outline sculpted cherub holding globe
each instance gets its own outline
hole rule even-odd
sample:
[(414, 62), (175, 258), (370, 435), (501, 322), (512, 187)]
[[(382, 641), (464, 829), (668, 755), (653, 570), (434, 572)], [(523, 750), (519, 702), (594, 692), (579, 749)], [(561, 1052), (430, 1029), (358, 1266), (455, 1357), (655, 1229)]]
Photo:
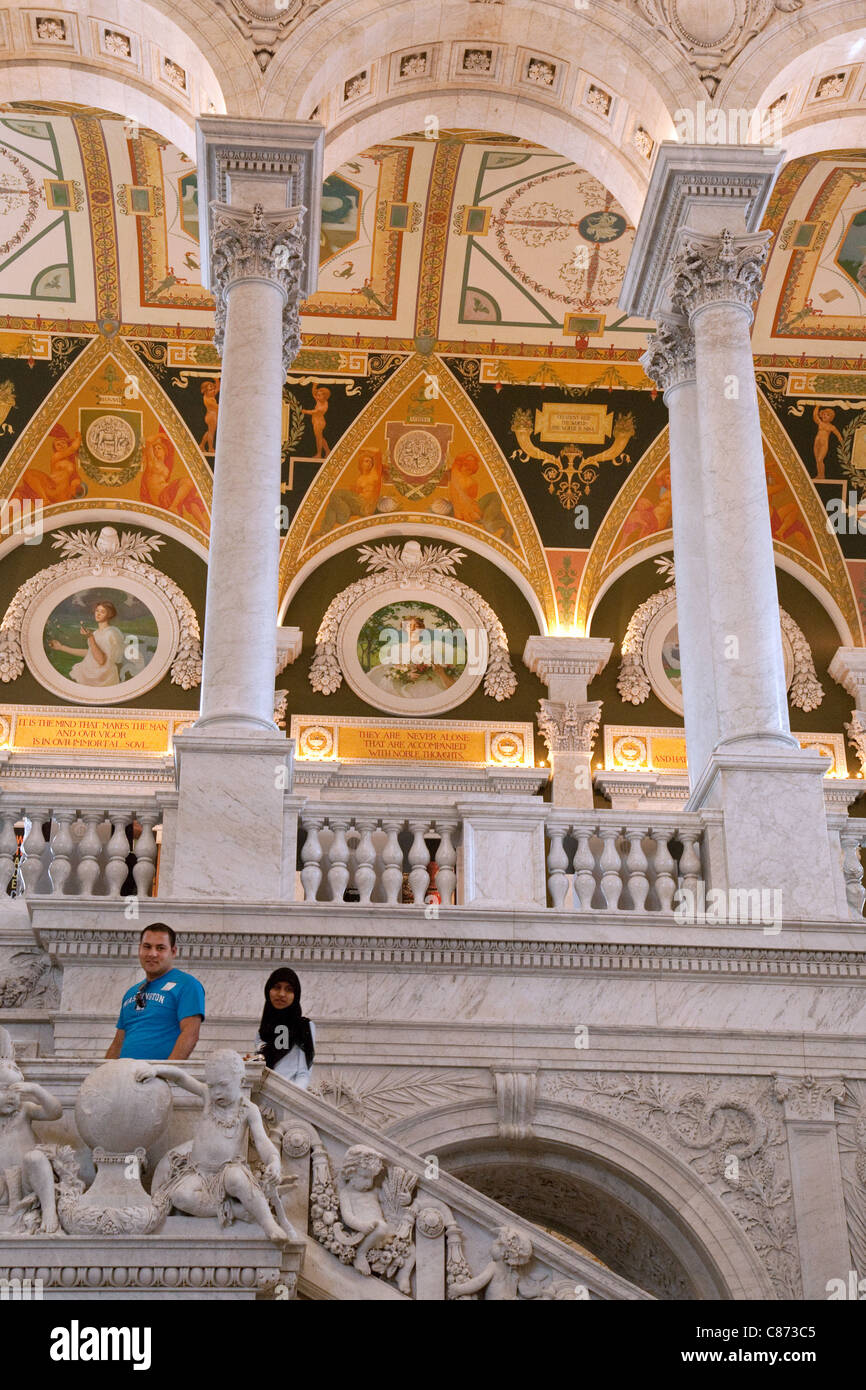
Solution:
[[(161, 1161), (154, 1178), (154, 1194), (169, 1195), (172, 1207), (193, 1216), (218, 1216), (224, 1222), (238, 1216), (258, 1223), (272, 1242), (298, 1239), (282, 1208), (276, 1185), (282, 1181), (280, 1153), (266, 1133), (260, 1109), (243, 1094), (244, 1061), (238, 1053), (222, 1049), (207, 1060), (204, 1084), (179, 1068), (160, 1064), (152, 1065), (152, 1074), (179, 1086), (205, 1101), (192, 1144), (173, 1150)], [(266, 1169), (261, 1183), (249, 1168), (247, 1158), (250, 1139)], [(277, 1213), (276, 1220), (271, 1208), (272, 1201)]]

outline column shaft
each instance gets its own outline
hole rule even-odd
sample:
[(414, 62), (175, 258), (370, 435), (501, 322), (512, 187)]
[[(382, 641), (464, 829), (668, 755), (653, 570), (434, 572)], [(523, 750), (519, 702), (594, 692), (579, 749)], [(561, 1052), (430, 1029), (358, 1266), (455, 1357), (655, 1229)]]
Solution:
[(263, 279), (235, 281), (227, 293), (219, 428), (217, 440), (204, 641), (201, 717), (198, 725), (238, 725), (251, 731), (274, 728), (273, 709), (278, 591), (279, 528), (277, 523), (280, 475), (283, 311), (286, 295), (280, 287)]
[(720, 742), (756, 738), (791, 744), (774, 560), (761, 432), (749, 331), (752, 311), (738, 304), (716, 303), (699, 308), (691, 318), (695, 337), (697, 410), (703, 459), (704, 542), (707, 554), (716, 558), (712, 583), (709, 587), (709, 608)]

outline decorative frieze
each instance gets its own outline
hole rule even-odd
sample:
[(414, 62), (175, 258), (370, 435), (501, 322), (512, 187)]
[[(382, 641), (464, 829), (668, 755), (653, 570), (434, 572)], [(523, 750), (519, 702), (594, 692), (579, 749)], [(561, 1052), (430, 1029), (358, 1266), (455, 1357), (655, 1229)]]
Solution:
[[(344, 966), (354, 971), (361, 966), (423, 970), (432, 968), (563, 973), (594, 971), (609, 977), (621, 972), (629, 977), (671, 975), (679, 979), (693, 975), (704, 981), (747, 978), (814, 983), (818, 981), (855, 982), (866, 980), (866, 952), (839, 950), (789, 950), (765, 947), (718, 947), (709, 939), (701, 946), (571, 942), (551, 940), (481, 939), (467, 935), (442, 940), (417, 936), (418, 908), (411, 906), (389, 908), (389, 915), (403, 913), (416, 930), (405, 936), (299, 933), (184, 929), (184, 959), (191, 963), (220, 965), (226, 963), (282, 964), (287, 958), (308, 965)], [(137, 948), (133, 935), (124, 930), (52, 926), (40, 922), (40, 938), (54, 960), (63, 963), (99, 960), (135, 961)], [(381, 914), (381, 904), (366, 909), (371, 923)], [(450, 916), (453, 930), (461, 909), (452, 908)], [(478, 917), (479, 908), (467, 915)], [(279, 907), (284, 920), (286, 907)]]

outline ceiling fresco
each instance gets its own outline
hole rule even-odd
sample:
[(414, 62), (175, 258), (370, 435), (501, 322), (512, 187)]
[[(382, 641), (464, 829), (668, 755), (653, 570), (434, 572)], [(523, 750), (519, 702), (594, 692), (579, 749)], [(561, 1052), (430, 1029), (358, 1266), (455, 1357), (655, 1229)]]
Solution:
[[(325, 182), (318, 291), (302, 307), (303, 348), (284, 384), (281, 589), (285, 609), (312, 582), (328, 586), (327, 558), (389, 533), (455, 542), (500, 568), (532, 600), (538, 623), (555, 632), (595, 632), (595, 612), (611, 586), (672, 544), (666, 407), (639, 364), (648, 326), (623, 315), (616, 304), (635, 229), (608, 191), (585, 171), (548, 149), (513, 137), (445, 129), (435, 141), (419, 132), (369, 148), (341, 165)], [(0, 495), (44, 507), (49, 524), (116, 515), (182, 538), (200, 555), (207, 547), (221, 364), (212, 344), (212, 304), (200, 281), (196, 171), (184, 154), (156, 134), (93, 109), (16, 104), (0, 107), (0, 176), (10, 195), (0, 209)], [(858, 349), (866, 323), (866, 161), (845, 151), (796, 161), (782, 173), (766, 217), (776, 236), (754, 333), (771, 521), (779, 560), (825, 595), (860, 643), (866, 586), (866, 369)], [(847, 518), (835, 531), (826, 522), (833, 505)]]

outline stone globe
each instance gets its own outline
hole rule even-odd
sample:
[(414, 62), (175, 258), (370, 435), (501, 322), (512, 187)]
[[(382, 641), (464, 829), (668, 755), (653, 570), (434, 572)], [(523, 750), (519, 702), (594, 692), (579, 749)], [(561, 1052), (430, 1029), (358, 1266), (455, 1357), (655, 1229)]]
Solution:
[(172, 1107), (171, 1089), (166, 1082), (153, 1076), (152, 1070), (147, 1063), (133, 1059), (117, 1059), (105, 1062), (90, 1074), (82, 1084), (75, 1105), (76, 1124), (80, 1135), (91, 1148), (101, 1148), (110, 1153), (132, 1153), (139, 1147), (147, 1149), (160, 1135), (168, 1121)]

